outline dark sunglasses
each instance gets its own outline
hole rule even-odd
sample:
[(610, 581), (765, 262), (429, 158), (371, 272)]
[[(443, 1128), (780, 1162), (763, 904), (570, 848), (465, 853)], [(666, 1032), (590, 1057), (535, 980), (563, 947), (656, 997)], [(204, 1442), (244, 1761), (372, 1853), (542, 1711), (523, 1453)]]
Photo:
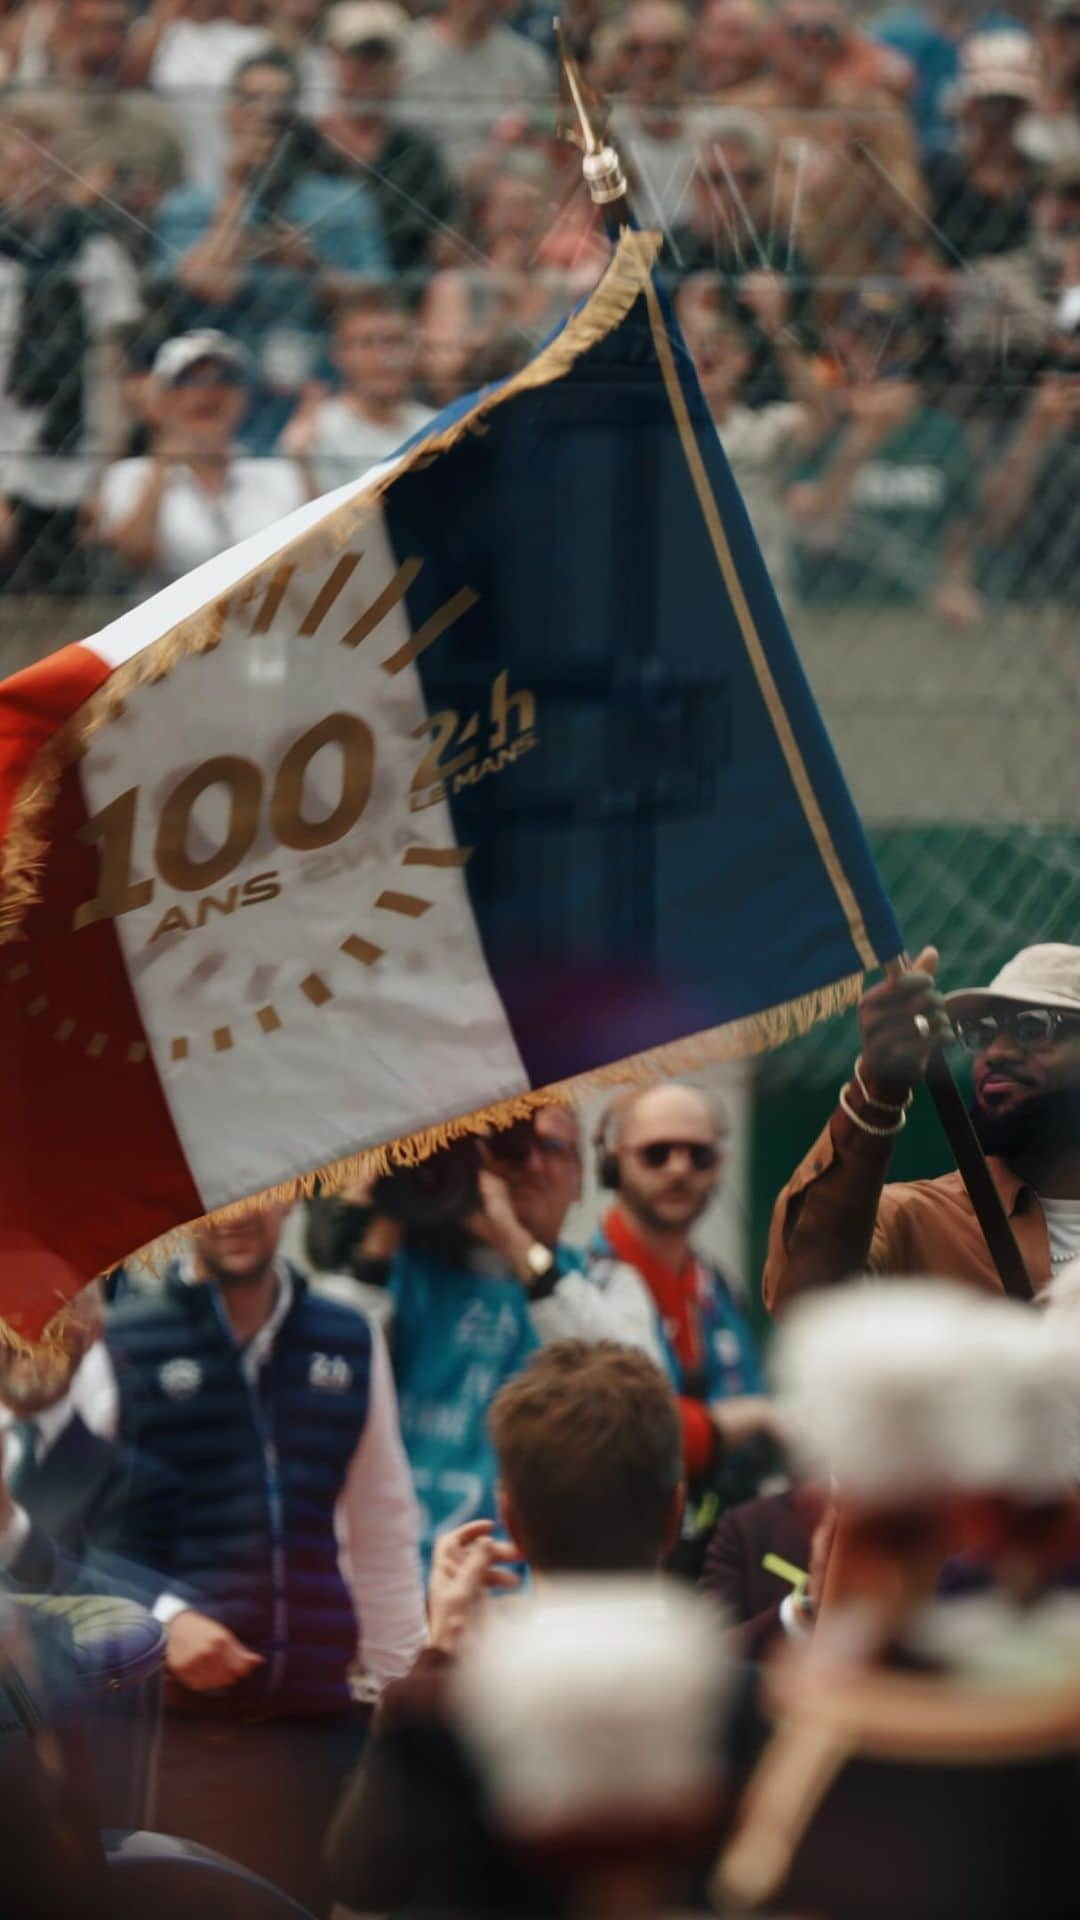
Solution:
[(1006, 1034), (1022, 1052), (1034, 1052), (1051, 1048), (1061, 1037), (1080, 1036), (1080, 1017), (1047, 1008), (1020, 1008), (961, 1019), (955, 1023), (957, 1033), (964, 1047), (974, 1055), (986, 1051), (1002, 1033)]
[(676, 1141), (649, 1142), (631, 1149), (643, 1164), (657, 1171), (666, 1165), (672, 1154), (682, 1150), (687, 1154), (695, 1171), (702, 1172), (712, 1170), (719, 1163), (720, 1151), (716, 1145), (698, 1142)]

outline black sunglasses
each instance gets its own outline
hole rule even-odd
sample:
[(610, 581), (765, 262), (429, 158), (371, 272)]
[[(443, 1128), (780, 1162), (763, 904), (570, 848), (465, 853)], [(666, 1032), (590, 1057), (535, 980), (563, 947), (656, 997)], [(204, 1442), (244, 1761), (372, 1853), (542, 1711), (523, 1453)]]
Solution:
[(631, 1149), (644, 1165), (657, 1171), (666, 1165), (672, 1154), (682, 1150), (687, 1154), (695, 1171), (702, 1172), (712, 1170), (718, 1163), (720, 1155), (719, 1149), (715, 1144), (681, 1141), (662, 1141), (646, 1143)]
[(1022, 1052), (1033, 1052), (1048, 1049), (1061, 1037), (1080, 1036), (1080, 1017), (1047, 1008), (1020, 1008), (959, 1019), (954, 1023), (961, 1042), (972, 1055), (986, 1051), (1002, 1033), (1006, 1034)]

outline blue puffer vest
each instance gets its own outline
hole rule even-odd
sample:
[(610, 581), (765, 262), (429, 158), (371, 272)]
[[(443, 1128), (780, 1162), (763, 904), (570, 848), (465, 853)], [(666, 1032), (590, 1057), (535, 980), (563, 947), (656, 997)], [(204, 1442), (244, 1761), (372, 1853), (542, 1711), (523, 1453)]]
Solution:
[(107, 1339), (119, 1383), (122, 1439), (165, 1463), (182, 1477), (187, 1497), (175, 1567), (178, 1582), (197, 1591), (206, 1611), (226, 1624), (250, 1650), (263, 1654), (265, 1665), (221, 1699), (223, 1712), (309, 1713), (341, 1710), (348, 1702), (346, 1675), (359, 1635), (350, 1597), (339, 1572), (333, 1513), (368, 1414), (371, 1332), (361, 1315), (312, 1293), (293, 1270), (294, 1297), (254, 1388), (248, 1386), (215, 1286), (188, 1284), (171, 1268), (163, 1294), (123, 1303), (110, 1317)]

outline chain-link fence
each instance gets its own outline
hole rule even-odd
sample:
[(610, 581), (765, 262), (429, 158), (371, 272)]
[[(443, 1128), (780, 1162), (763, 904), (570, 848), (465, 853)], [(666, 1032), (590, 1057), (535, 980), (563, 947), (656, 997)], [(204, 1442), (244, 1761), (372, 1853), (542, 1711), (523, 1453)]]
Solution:
[[(1080, 574), (1080, 130), (1060, 26), (951, 42), (941, 32), (856, 34), (829, 0), (781, 7), (767, 34), (750, 0), (706, 0), (697, 16), (659, 0), (623, 9), (573, 5), (567, 23), (589, 77), (614, 98), (612, 118), (642, 220), (665, 234), (661, 270), (911, 945), (940, 938), (949, 982), (979, 978), (1026, 940), (1075, 937), (1080, 901), (1080, 786), (1076, 748)], [(7, 670), (77, 634), (301, 501), (363, 471), (461, 392), (518, 366), (602, 271), (608, 246), (581, 184), (579, 154), (559, 138), (551, 21), (540, 7), (458, 9), (416, 20), (381, 0), (228, 10), (210, 0), (136, 16), (103, 0), (73, 0), (56, 15), (26, 4), (6, 22), (7, 95), (0, 102), (0, 664)], [(839, 1024), (762, 1066), (759, 1109), (767, 1126), (800, 1095), (824, 1103), (846, 1063), (851, 1034)], [(782, 1176), (775, 1138), (758, 1186)], [(175, 342), (205, 328), (223, 336), (208, 347)]]

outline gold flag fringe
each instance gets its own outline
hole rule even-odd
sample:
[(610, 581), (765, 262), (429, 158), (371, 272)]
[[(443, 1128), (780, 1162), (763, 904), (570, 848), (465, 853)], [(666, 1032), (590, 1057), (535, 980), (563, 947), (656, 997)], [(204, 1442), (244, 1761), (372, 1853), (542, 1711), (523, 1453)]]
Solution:
[[(296, 1203), (317, 1191), (334, 1194), (353, 1181), (377, 1178), (400, 1166), (415, 1166), (455, 1141), (492, 1132), (552, 1104), (572, 1104), (588, 1091), (620, 1086), (647, 1085), (666, 1077), (697, 1072), (709, 1066), (765, 1052), (803, 1034), (823, 1020), (853, 1007), (862, 991), (864, 975), (859, 972), (754, 1015), (674, 1041), (535, 1090), (529, 1090), (392, 1141), (365, 1148), (193, 1218), (127, 1255), (157, 1269), (182, 1248), (186, 1234), (198, 1227), (223, 1223), (258, 1205)], [(67, 1306), (46, 1327), (40, 1340), (44, 1346), (64, 1337)], [(31, 1351), (34, 1346), (0, 1319), (0, 1343)]]
[(619, 325), (646, 288), (663, 240), (657, 233), (625, 231), (597, 288), (548, 345), (502, 386), (483, 391), (472, 408), (434, 438), (427, 439), (378, 480), (366, 486), (275, 552), (218, 598), (193, 613), (117, 668), (36, 756), (16, 797), (0, 863), (0, 945), (17, 937), (27, 908), (38, 898), (40, 878), (48, 848), (45, 826), (62, 772), (101, 728), (122, 715), (133, 691), (164, 678), (185, 657), (214, 649), (221, 642), (231, 608), (248, 604), (287, 560), (300, 568), (318, 564), (347, 544), (390, 487), (407, 473), (421, 469), (469, 435), (485, 431), (487, 416), (509, 400), (562, 379), (579, 359)]

